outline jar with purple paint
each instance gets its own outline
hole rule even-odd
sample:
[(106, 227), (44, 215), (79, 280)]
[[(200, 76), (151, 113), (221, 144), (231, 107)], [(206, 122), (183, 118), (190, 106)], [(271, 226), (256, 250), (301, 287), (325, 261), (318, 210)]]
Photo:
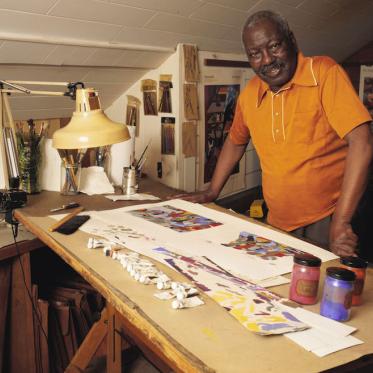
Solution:
[(329, 267), (326, 271), (326, 275), (325, 279), (322, 299), (320, 307), (320, 315), (339, 321), (347, 321), (350, 316), (350, 312), (354, 287), (354, 283), (356, 276), (354, 272), (340, 267)]

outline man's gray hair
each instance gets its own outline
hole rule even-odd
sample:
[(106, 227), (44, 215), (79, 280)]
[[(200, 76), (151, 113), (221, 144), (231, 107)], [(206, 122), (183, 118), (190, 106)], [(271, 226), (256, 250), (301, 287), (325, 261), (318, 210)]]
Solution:
[(246, 21), (244, 25), (242, 31), (242, 35), (246, 29), (252, 27), (258, 23), (263, 20), (267, 20), (271, 21), (277, 25), (281, 33), (285, 38), (289, 39), (291, 34), (291, 30), (287, 21), (283, 16), (275, 12), (268, 10), (262, 10), (264, 11), (259, 11), (251, 15)]

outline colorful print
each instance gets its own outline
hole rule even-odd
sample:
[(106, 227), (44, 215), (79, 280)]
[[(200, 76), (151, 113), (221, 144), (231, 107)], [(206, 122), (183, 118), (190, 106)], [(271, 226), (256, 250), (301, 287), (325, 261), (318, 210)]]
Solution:
[(129, 211), (130, 214), (137, 217), (143, 218), (150, 222), (152, 222), (171, 229), (178, 232), (186, 232), (200, 230), (218, 226), (223, 224), (207, 218), (169, 205), (163, 205), (165, 206), (155, 207)]
[(235, 276), (226, 271), (206, 258), (187, 257), (170, 251), (162, 247), (154, 249), (155, 252), (165, 255), (165, 261), (175, 269), (183, 274), (208, 295), (224, 308), (246, 328), (251, 331), (263, 335), (280, 334), (288, 332), (297, 331), (307, 328), (307, 325), (301, 322), (289, 313), (282, 310), (278, 305), (283, 300), (280, 296), (258, 285)]
[(303, 254), (303, 252), (299, 250), (289, 247), (259, 236), (244, 231), (240, 233), (238, 239), (235, 240), (228, 243), (222, 243), (222, 245), (236, 249), (245, 251), (249, 255), (254, 255), (259, 257), (265, 260), (276, 260), (279, 258), (286, 256), (292, 256), (295, 254)]

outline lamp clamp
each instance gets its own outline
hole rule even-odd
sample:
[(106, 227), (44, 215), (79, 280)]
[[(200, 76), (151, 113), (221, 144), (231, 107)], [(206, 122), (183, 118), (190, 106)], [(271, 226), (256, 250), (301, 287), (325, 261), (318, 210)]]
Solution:
[(68, 83), (67, 87), (68, 89), (68, 91), (64, 93), (64, 97), (65, 96), (69, 97), (74, 100), (76, 99), (76, 92), (79, 87), (78, 86), (83, 89), (85, 88), (85, 86), (83, 82), (76, 82), (72, 83)]

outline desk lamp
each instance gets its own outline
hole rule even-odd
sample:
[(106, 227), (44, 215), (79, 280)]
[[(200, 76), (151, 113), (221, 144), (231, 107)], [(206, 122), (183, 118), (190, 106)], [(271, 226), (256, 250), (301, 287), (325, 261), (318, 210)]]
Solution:
[[(6, 100), (4, 105), (9, 118), (11, 118), (10, 110), (6, 95), (12, 93), (20, 93), (32, 95), (65, 96), (69, 97), (76, 101), (76, 110), (73, 114), (71, 121), (64, 127), (56, 131), (53, 137), (53, 146), (57, 149), (77, 149), (104, 146), (122, 142), (131, 138), (126, 125), (118, 123), (112, 121), (106, 116), (101, 108), (98, 92), (92, 88), (85, 88), (83, 83), (79, 82), (74, 83), (56, 82), (22, 81), (12, 81), (0, 80), (0, 90)], [(65, 86), (67, 90), (63, 92), (53, 91), (31, 90), (22, 86), (23, 85)], [(10, 124), (14, 128), (13, 119)], [(10, 87), (6, 90), (4, 86)]]
[[(69, 90), (68, 95), (76, 100), (76, 109), (69, 123), (64, 127), (56, 131), (53, 136), (53, 146), (58, 149), (77, 149), (97, 147), (118, 143), (130, 139), (130, 136), (126, 125), (111, 121), (105, 114), (101, 108), (100, 102), (97, 91), (91, 88), (84, 88), (83, 83), (75, 83), (68, 86)], [(78, 85), (82, 85), (82, 88), (77, 88)]]
[[(79, 82), (74, 83), (56, 82), (24, 81), (12, 81), (0, 80), (0, 89), (2, 101), (5, 105), (0, 105), (0, 116), (3, 117), (3, 110), (7, 114), (10, 126), (9, 130), (15, 134), (15, 127), (8, 100), (8, 94), (18, 93), (30, 95), (64, 96), (69, 97), (76, 101), (76, 109), (72, 116), (71, 121), (64, 127), (56, 131), (53, 136), (53, 145), (59, 152), (61, 156), (71, 149), (79, 149), (82, 156), (87, 148), (98, 147), (115, 144), (130, 139), (129, 132), (126, 125), (112, 121), (106, 116), (101, 108), (98, 92), (92, 88), (85, 88), (83, 83)], [(33, 90), (27, 88), (22, 85), (61, 86), (65, 88), (64, 92), (53, 91)], [(0, 149), (2, 154), (3, 162), (6, 157), (5, 151), (3, 145), (3, 140), (1, 135), (0, 140)], [(8, 174), (6, 164), (3, 164), (4, 179), (7, 187), (8, 181)], [(0, 127), (4, 126), (1, 120)]]

